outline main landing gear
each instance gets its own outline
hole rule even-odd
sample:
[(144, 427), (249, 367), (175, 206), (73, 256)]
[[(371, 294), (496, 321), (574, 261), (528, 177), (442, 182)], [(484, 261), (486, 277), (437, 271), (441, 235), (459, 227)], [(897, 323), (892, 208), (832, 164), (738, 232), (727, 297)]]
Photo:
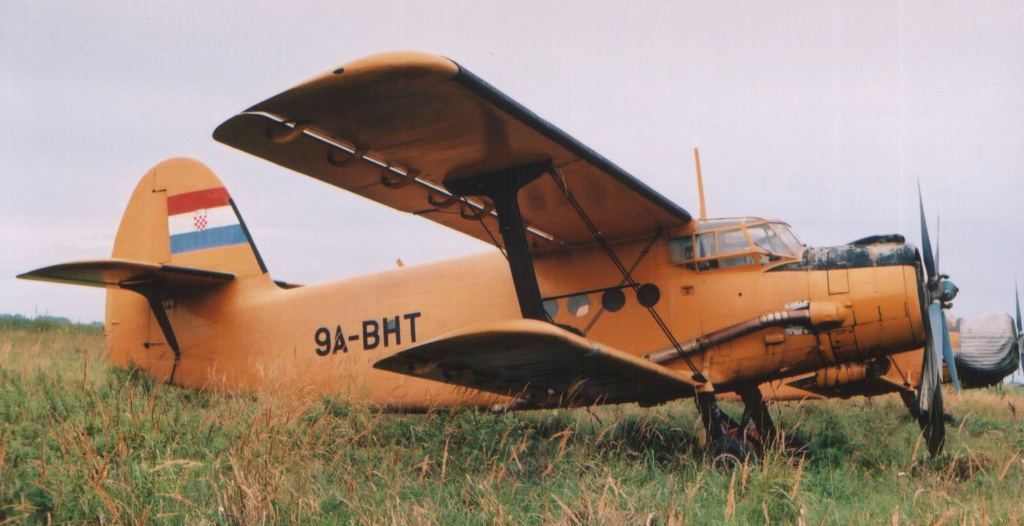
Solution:
[[(924, 430), (925, 425), (922, 421), (922, 414), (919, 408), (916, 391), (908, 390), (901, 390), (899, 393), (902, 401), (907, 408), (910, 414), (921, 426)], [(957, 424), (956, 418), (952, 414), (944, 412), (943, 414), (943, 418), (946, 424), (953, 425)]]
[(713, 459), (713, 464), (718, 467), (731, 468), (741, 464), (754, 452), (741, 441), (742, 435), (737, 436), (738, 427), (732, 419), (719, 408), (714, 392), (699, 392), (696, 396), (696, 403), (708, 442), (707, 448)]
[[(762, 457), (766, 449), (781, 440), (785, 451), (799, 453), (805, 450), (806, 445), (797, 438), (780, 433), (774, 424), (767, 406), (759, 389), (755, 386), (740, 388), (737, 392), (745, 404), (740, 424), (719, 408), (715, 392), (699, 392), (696, 397), (696, 403), (708, 442), (707, 446), (716, 466), (729, 467), (741, 464), (748, 457)], [(753, 429), (749, 429), (749, 423), (753, 423)]]

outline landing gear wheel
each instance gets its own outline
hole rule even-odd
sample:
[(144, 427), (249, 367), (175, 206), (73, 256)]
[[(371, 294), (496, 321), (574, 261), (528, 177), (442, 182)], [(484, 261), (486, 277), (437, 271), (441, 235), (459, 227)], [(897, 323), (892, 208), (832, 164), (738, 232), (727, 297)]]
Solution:
[(745, 447), (743, 443), (734, 437), (727, 436), (710, 444), (711, 449), (710, 452), (713, 456), (712, 460), (712, 464), (716, 469), (730, 470), (741, 466), (750, 454), (749, 450)]
[(711, 392), (697, 393), (696, 403), (701, 416), (705, 433), (708, 439), (708, 451), (712, 459), (712, 463), (715, 467), (730, 468), (740, 465), (747, 459), (750, 451), (739, 438), (744, 434), (735, 422), (718, 407), (716, 396)]
[(742, 466), (743, 462), (735, 455), (727, 453), (723, 453), (713, 458), (712, 462), (712, 466), (716, 469), (724, 471), (731, 471)]

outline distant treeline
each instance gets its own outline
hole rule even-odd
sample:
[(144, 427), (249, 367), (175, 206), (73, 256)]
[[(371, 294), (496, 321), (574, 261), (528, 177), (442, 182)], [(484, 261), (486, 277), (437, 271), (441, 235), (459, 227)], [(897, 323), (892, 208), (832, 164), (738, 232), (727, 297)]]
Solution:
[(65, 328), (71, 328), (102, 331), (103, 326), (102, 322), (81, 323), (75, 322), (65, 317), (60, 317), (44, 315), (42, 316), (28, 317), (18, 314), (0, 314), (0, 330), (12, 330), (16, 329), (38, 331), (47, 331)]

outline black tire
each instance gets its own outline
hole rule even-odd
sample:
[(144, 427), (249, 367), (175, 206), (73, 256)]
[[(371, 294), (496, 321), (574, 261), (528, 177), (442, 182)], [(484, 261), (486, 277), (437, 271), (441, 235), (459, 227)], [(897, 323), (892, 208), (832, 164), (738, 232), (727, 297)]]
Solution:
[(730, 453), (723, 453), (716, 456), (712, 459), (712, 466), (716, 469), (726, 471), (730, 471), (739, 468), (743, 463), (741, 459)]
[(712, 464), (715, 467), (721, 469), (732, 469), (741, 466), (750, 453), (744, 445), (736, 438), (727, 436), (711, 444)]

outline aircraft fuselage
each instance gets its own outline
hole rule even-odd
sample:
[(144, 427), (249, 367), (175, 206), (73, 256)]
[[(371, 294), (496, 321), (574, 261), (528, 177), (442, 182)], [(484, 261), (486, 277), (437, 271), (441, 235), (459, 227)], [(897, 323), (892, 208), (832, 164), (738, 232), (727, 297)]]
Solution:
[[(509, 399), (372, 368), (375, 361), (475, 323), (516, 318), (521, 316), (507, 262), (496, 252), (401, 268), (343, 280), (288, 289), (278, 287), (266, 275), (241, 278), (214, 292), (165, 301), (182, 350), (173, 383), (187, 387), (224, 390), (277, 388), (362, 401), (389, 409), (416, 411), (433, 407), (490, 406)], [(818, 326), (781, 326), (765, 328), (690, 354), (688, 358), (717, 390), (789, 376), (845, 362), (860, 361), (922, 346), (924, 335), (918, 302), (916, 268), (911, 264), (872, 265), (848, 268), (820, 268), (792, 260), (700, 271), (671, 263), (665, 235), (613, 246), (616, 253), (627, 265), (636, 265), (631, 274), (637, 282), (655, 284), (661, 296), (654, 306), (677, 341), (686, 342), (738, 323), (802, 303), (833, 308), (830, 318)], [(603, 251), (593, 246), (535, 258), (537, 276), (552, 322), (586, 332), (587, 338), (640, 356), (671, 348), (670, 340), (627, 287), (625, 304), (618, 312), (601, 311), (601, 291), (622, 286), (623, 278)], [(117, 365), (142, 367), (158, 378), (167, 378), (174, 360), (144, 299), (129, 291), (109, 290), (106, 328), (112, 361)], [(664, 365), (689, 373), (693, 371), (683, 359), (673, 359)]]

